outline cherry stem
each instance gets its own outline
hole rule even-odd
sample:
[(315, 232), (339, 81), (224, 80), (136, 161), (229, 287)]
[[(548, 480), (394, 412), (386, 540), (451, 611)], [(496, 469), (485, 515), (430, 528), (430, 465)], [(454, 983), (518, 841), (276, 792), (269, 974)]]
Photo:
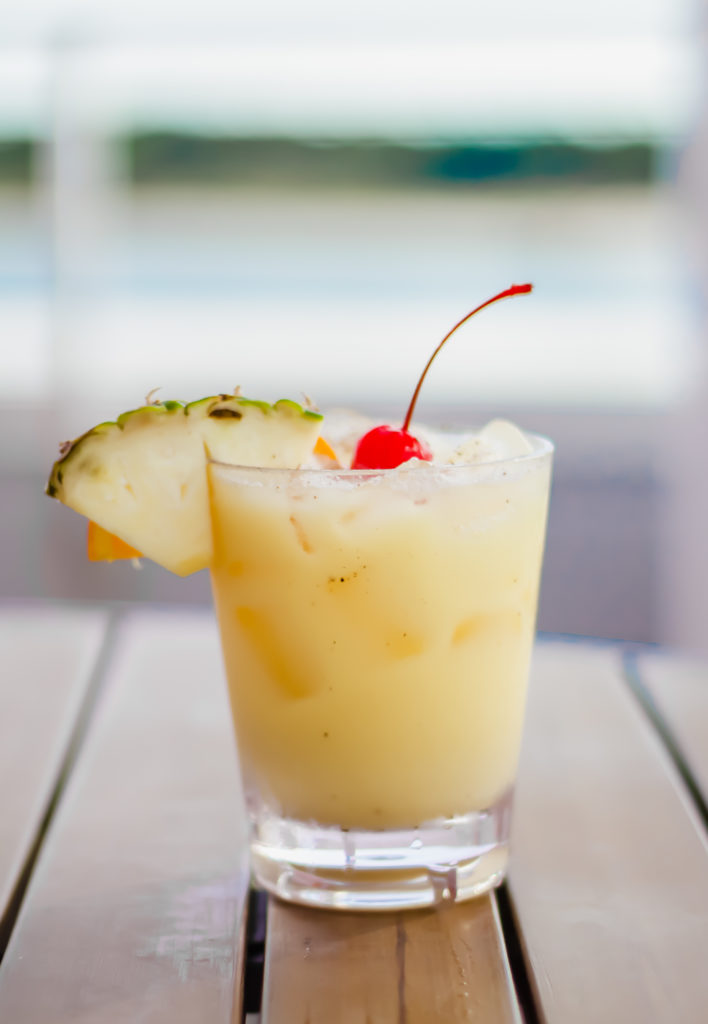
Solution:
[(402, 432), (407, 432), (411, 421), (416, 403), (423, 383), (430, 368), (437, 355), (447, 341), (455, 331), (477, 313), (486, 307), (502, 299), (516, 295), (532, 292), (532, 284), (523, 284), (521, 285), (514, 285), (482, 303), (458, 321), (442, 339), (429, 359), (419, 379), (408, 408), (402, 427)]

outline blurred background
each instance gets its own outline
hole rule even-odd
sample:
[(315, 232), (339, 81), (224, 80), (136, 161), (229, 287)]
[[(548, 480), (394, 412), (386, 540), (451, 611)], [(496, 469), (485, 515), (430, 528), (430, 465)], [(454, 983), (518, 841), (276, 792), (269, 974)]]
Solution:
[(223, 0), (109, 4), (26, 0), (4, 11), (0, 52), (0, 597), (210, 601), (207, 574), (180, 581), (154, 566), (91, 566), (84, 560), (85, 523), (41, 493), (59, 442), (142, 402), (149, 389), (161, 387), (161, 397), (192, 398), (241, 386), (246, 394), (271, 399), (308, 392), (323, 407), (349, 404), (381, 416), (401, 417), (421, 368), (440, 337), (471, 307), (512, 282), (534, 281), (535, 295), (497, 306), (449, 346), (428, 378), (417, 416), (432, 423), (470, 423), (501, 414), (555, 438), (558, 456), (539, 624), (543, 630), (677, 644), (707, 651), (708, 547), (706, 319), (705, 180), (707, 176), (704, 15), (700, 0), (596, 0), (592, 5), (498, 0), (492, 6), (440, 0), (435, 5), (367, 0), (340, 9), (322, 0), (265, 0), (236, 6)]

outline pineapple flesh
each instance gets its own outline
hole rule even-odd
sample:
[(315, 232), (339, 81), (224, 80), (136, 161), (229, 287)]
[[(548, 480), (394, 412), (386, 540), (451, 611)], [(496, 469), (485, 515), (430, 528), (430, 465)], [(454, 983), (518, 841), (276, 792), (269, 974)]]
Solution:
[(71, 443), (53, 467), (46, 493), (98, 524), (167, 569), (182, 577), (208, 566), (212, 557), (206, 471), (207, 457), (232, 464), (294, 469), (309, 457), (318, 438), (322, 415), (291, 401), (281, 400), (272, 405), (235, 395), (219, 395), (188, 404), (168, 401), (145, 406), (121, 415), (115, 422), (101, 423)]

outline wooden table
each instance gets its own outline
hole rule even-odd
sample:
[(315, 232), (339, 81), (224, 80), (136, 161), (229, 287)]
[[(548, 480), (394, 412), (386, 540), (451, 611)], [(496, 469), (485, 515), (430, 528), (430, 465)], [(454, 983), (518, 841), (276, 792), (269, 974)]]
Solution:
[(606, 644), (542, 640), (536, 651), (515, 819), (512, 870), (507, 884), (493, 896), (435, 911), (350, 916), (282, 905), (249, 896), (245, 828), (215, 625), (206, 611), (112, 608), (0, 605), (0, 953), (0, 1020), (5, 1024), (178, 1024), (182, 1022), (237, 1023), (244, 1019), (273, 1024), (516, 1022), (694, 1024), (708, 1019), (708, 852), (706, 842), (708, 779), (708, 669), (659, 650)]

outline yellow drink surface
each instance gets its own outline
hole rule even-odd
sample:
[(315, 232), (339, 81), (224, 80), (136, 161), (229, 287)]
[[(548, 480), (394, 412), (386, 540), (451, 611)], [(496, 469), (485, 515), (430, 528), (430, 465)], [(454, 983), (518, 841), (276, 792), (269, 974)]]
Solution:
[(550, 455), (492, 466), (403, 469), (367, 477), (333, 473), (242, 470), (211, 463), (209, 472), (214, 548), (212, 578), (240, 759), (247, 792), (256, 792), (274, 812), (301, 820), (364, 829), (404, 828), (489, 807), (513, 785), (521, 738), (529, 660), (533, 642), (550, 473)]

